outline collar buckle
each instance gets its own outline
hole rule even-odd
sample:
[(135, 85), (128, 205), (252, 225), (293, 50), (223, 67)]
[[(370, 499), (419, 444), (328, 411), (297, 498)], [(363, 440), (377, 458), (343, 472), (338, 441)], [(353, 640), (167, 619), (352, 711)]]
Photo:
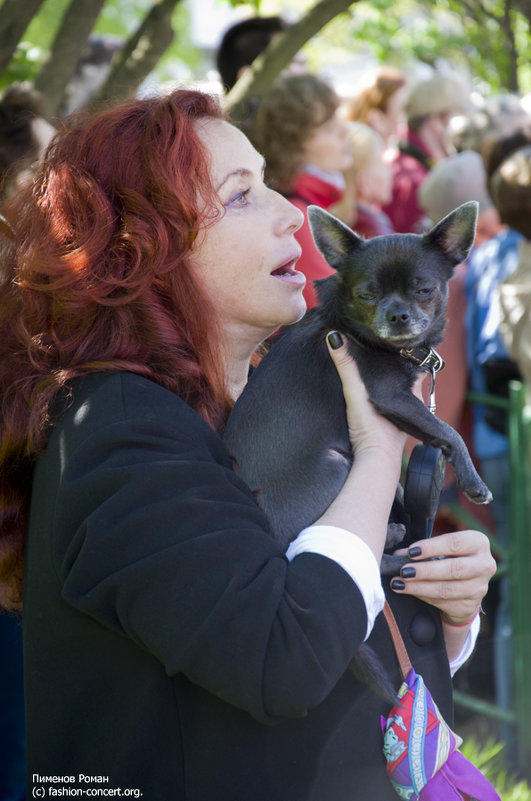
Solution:
[(431, 375), (431, 386), (429, 396), (428, 409), (434, 415), (436, 410), (435, 397), (435, 379), (436, 375), (444, 366), (444, 361), (440, 355), (432, 348), (404, 348), (400, 350), (400, 354), (404, 357), (415, 363), (418, 368)]

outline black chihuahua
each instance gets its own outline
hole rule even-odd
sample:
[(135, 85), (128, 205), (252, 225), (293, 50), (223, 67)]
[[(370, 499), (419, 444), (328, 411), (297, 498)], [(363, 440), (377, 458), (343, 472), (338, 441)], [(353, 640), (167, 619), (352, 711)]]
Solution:
[(318, 207), (309, 206), (308, 217), (315, 242), (329, 264), (338, 271), (332, 276), (316, 282), (320, 305), (306, 314), (302, 321), (288, 328), (255, 370), (230, 415), (224, 438), (243, 478), (257, 493), (257, 502), (265, 510), (275, 537), (285, 544), (324, 512), (343, 484), (354, 460), (348, 436), (341, 384), (325, 343), (326, 332), (335, 329), (345, 335), (375, 409), (404, 431), (427, 444), (441, 448), (447, 461), (452, 463), (460, 489), (475, 503), (489, 503), (492, 496), (476, 471), (463, 440), (452, 427), (437, 418), (411, 391), (424, 360), (429, 364), (431, 350), (441, 341), (446, 321), (448, 283), (456, 265), (465, 260), (474, 242), (477, 203), (473, 200), (458, 207), (424, 235), (398, 234), (363, 240), (339, 220)]
[[(308, 216), (314, 240), (327, 262), (338, 272), (316, 283), (320, 305), (308, 312), (300, 322), (286, 329), (252, 375), (229, 418), (224, 436), (239, 473), (254, 492), (269, 521), (273, 536), (285, 546), (306, 526), (318, 519), (341, 489), (354, 458), (349, 440), (341, 383), (325, 344), (326, 333), (335, 329), (345, 335), (375, 409), (411, 436), (440, 449), (452, 465), (462, 491), (475, 503), (488, 503), (492, 496), (477, 473), (463, 440), (453, 428), (440, 420), (410, 391), (421, 369), (429, 369), (434, 347), (441, 341), (446, 321), (448, 283), (456, 266), (466, 259), (474, 242), (478, 203), (471, 201), (455, 209), (425, 235), (395, 234), (364, 240), (336, 218), (316, 206), (309, 206)], [(384, 557), (381, 572), (397, 573), (405, 558)], [(386, 545), (396, 545), (396, 528), (391, 542)]]

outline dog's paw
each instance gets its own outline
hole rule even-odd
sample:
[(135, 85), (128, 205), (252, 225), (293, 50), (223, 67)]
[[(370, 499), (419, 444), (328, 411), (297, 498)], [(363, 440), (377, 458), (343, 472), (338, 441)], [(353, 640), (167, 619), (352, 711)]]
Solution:
[(406, 532), (405, 524), (389, 522), (387, 528), (387, 533), (385, 547), (388, 550), (394, 548), (404, 539)]
[(380, 566), (380, 572), (382, 576), (392, 576), (399, 575), (401, 568), (407, 563), (411, 562), (411, 558), (407, 554), (403, 555), (393, 555), (383, 554)]
[(462, 491), (470, 501), (476, 504), (489, 504), (493, 499), (492, 493), (490, 491), (483, 481), (478, 476), (474, 484), (469, 484), (461, 487)]

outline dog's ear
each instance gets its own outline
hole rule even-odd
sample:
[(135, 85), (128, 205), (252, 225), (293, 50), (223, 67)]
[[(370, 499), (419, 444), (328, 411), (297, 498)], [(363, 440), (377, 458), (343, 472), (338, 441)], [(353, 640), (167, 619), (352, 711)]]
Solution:
[(461, 205), (445, 217), (424, 236), (436, 244), (451, 260), (455, 265), (459, 264), (467, 258), (473, 246), (475, 238), (479, 204), (475, 201), (470, 201)]
[(347, 257), (355, 250), (363, 246), (365, 242), (345, 224), (328, 212), (317, 206), (311, 204), (307, 210), (309, 225), (315, 244), (329, 265), (341, 273), (345, 266)]

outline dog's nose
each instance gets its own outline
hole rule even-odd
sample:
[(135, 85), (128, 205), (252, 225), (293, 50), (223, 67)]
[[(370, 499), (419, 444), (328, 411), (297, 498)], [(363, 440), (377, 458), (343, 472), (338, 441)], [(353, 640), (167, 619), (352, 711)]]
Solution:
[(388, 312), (387, 319), (390, 324), (404, 323), (408, 322), (410, 317), (409, 312), (405, 309), (396, 309)]

